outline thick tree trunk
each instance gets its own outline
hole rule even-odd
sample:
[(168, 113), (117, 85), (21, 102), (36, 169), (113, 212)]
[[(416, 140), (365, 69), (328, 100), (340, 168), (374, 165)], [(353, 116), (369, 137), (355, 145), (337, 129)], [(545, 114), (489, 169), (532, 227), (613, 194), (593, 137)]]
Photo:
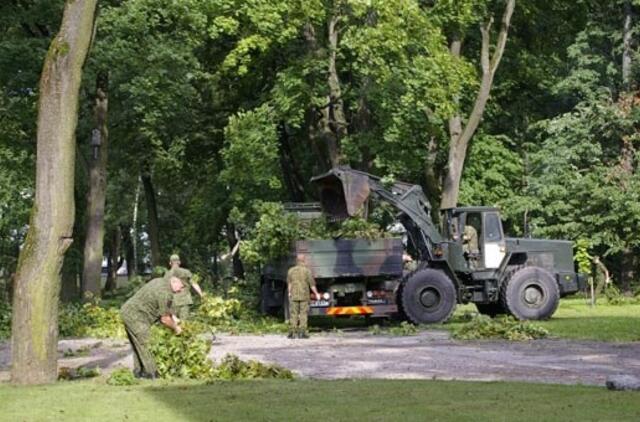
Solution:
[(44, 65), (40, 81), (39, 92), (37, 132), (36, 191), (27, 238), (21, 252), (17, 270), (12, 323), (12, 363), (11, 374), (12, 382), (20, 384), (53, 383), (57, 377), (58, 304), (60, 289), (60, 275), (64, 254), (72, 242), (72, 231), (74, 219), (74, 190), (75, 130), (77, 125), (78, 97), (83, 65), (87, 55), (93, 31), (96, 0), (68, 0), (65, 5), (60, 31), (51, 43)]
[[(482, 76), (479, 90), (472, 110), (463, 129), (462, 118), (458, 115), (451, 118), (449, 122), (450, 142), (446, 173), (443, 183), (442, 196), (440, 209), (455, 207), (458, 200), (461, 177), (469, 143), (478, 127), (488, 100), (494, 77), (505, 49), (510, 22), (515, 5), (515, 0), (508, 0), (502, 19), (501, 27), (494, 50), (491, 56), (490, 33), (492, 20), (481, 27), (482, 38), (481, 49), (481, 58)], [(457, 39), (451, 43), (451, 54), (459, 57), (461, 49), (461, 41)]]
[(143, 174), (141, 177), (144, 189), (146, 201), (148, 217), (148, 232), (151, 249), (151, 260), (154, 267), (163, 265), (160, 253), (159, 238), (159, 227), (157, 211), (155, 191), (152, 182), (150, 174)]
[[(89, 189), (87, 199), (87, 216), (86, 237), (84, 246), (83, 281), (83, 298), (90, 301), (99, 298), (101, 293), (101, 270), (104, 254), (104, 236), (105, 204), (107, 181), (108, 140), (107, 116), (108, 110), (108, 77), (106, 73), (100, 72), (96, 80), (96, 94), (94, 110), (95, 120), (95, 134), (99, 134), (99, 140), (92, 136), (91, 155), (89, 159)], [(101, 145), (94, 145), (97, 139)]]
[(287, 190), (292, 201), (297, 202), (304, 202), (305, 194), (301, 175), (291, 148), (291, 145), (289, 139), (289, 132), (286, 123), (281, 123), (279, 130), (279, 138), (280, 142), (279, 157), (284, 180)]

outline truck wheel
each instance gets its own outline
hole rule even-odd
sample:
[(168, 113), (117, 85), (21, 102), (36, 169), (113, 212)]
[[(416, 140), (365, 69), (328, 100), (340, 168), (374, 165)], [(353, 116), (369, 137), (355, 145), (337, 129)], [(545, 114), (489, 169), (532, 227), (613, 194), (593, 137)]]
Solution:
[(425, 269), (416, 272), (409, 276), (402, 289), (401, 306), (408, 319), (415, 324), (430, 323), (437, 323), (445, 321), (451, 317), (455, 308), (456, 302), (456, 289), (453, 283), (449, 277), (441, 271), (433, 269)]
[(494, 317), (500, 314), (506, 314), (507, 310), (499, 303), (491, 303), (489, 304), (476, 304), (477, 309), (480, 314), (489, 316), (493, 318)]
[(556, 310), (559, 304), (559, 290), (556, 280), (550, 272), (540, 267), (525, 267), (515, 272), (503, 286), (500, 293), (502, 302), (513, 316), (520, 320), (538, 320), (550, 318)]

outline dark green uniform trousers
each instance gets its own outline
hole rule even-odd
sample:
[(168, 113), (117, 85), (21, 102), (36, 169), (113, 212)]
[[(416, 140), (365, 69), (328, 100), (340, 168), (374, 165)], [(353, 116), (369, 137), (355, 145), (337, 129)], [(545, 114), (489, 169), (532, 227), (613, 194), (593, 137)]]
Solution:
[(300, 301), (294, 300), (290, 300), (289, 304), (290, 314), (290, 334), (307, 334), (307, 326), (309, 306), (309, 300)]
[(133, 350), (134, 368), (134, 374), (141, 376), (157, 376), (157, 367), (153, 356), (149, 349), (148, 344), (151, 326), (143, 326), (142, 324), (132, 323), (128, 323), (125, 319), (125, 329)]

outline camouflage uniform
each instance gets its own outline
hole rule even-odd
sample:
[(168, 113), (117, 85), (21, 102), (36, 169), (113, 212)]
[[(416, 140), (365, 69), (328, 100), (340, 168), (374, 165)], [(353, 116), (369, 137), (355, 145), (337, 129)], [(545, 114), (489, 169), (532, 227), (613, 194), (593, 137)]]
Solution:
[(289, 307), (290, 315), (290, 336), (303, 336), (307, 334), (307, 325), (310, 295), (310, 288), (315, 285), (315, 281), (309, 269), (303, 265), (299, 264), (289, 269), (287, 276), (287, 283), (290, 287)]
[(175, 276), (181, 279), (185, 283), (185, 288), (179, 293), (175, 294), (174, 301), (174, 308), (176, 311), (176, 316), (183, 321), (189, 318), (190, 308), (193, 303), (192, 295), (190, 291), (191, 287), (189, 281), (193, 274), (188, 270), (181, 268), (173, 268), (166, 271), (164, 277), (169, 280), (171, 276)]
[(478, 268), (478, 256), (479, 252), (478, 235), (476, 230), (473, 226), (469, 225), (465, 225), (463, 235), (463, 251), (467, 257), (469, 263), (469, 267), (473, 269)]
[(148, 348), (148, 344), (151, 326), (159, 321), (160, 317), (167, 314), (174, 313), (174, 306), (173, 301), (175, 295), (171, 289), (169, 280), (165, 278), (157, 278), (150, 281), (139, 289), (121, 308), (121, 316), (134, 353), (134, 372), (138, 375), (155, 376), (157, 371), (155, 360)]

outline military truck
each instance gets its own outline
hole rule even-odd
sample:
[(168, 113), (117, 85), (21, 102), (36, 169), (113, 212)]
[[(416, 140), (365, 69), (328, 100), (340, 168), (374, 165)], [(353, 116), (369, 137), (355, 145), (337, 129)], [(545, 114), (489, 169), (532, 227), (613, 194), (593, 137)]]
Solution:
[[(398, 219), (406, 230), (408, 240), (405, 250), (401, 239), (383, 239), (371, 241), (339, 239), (295, 242), (290, 254), (279, 262), (266, 266), (262, 276), (263, 311), (271, 312), (286, 306), (286, 269), (292, 265), (296, 252), (305, 254), (322, 294), (322, 300), (312, 302), (310, 313), (333, 315), (358, 314), (377, 316), (397, 314), (416, 324), (444, 322), (453, 314), (456, 304), (474, 303), (480, 313), (494, 316), (504, 312), (522, 320), (548, 319), (556, 311), (560, 298), (584, 288), (585, 278), (574, 271), (572, 244), (567, 241), (505, 237), (498, 208), (489, 207), (460, 207), (441, 210), (441, 226), (436, 228), (431, 215), (431, 207), (420, 186), (401, 182), (386, 184), (378, 177), (346, 167), (337, 167), (311, 180), (318, 187), (321, 211), (338, 221), (358, 214), (372, 194), (399, 210)], [(415, 268), (409, 272), (403, 271), (403, 255), (406, 251), (411, 257)]]

